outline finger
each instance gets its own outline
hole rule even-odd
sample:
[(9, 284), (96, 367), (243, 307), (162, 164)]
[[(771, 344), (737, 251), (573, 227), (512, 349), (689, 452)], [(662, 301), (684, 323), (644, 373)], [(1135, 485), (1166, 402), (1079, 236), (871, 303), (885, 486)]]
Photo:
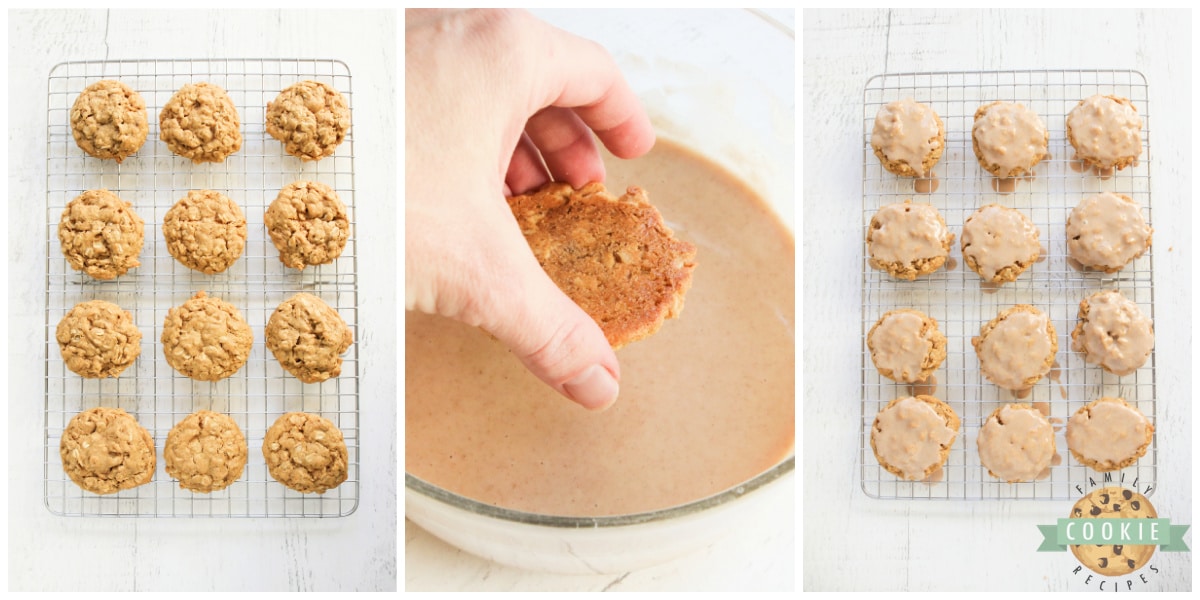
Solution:
[(522, 134), (519, 139), (509, 164), (505, 178), (505, 183), (508, 188), (505, 195), (522, 194), (539, 187), (552, 180), (538, 148), (528, 135)]
[(603, 182), (605, 178), (605, 169), (591, 131), (585, 123), (570, 109), (557, 107), (547, 107), (531, 117), (525, 127), (526, 135), (539, 150), (553, 180), (566, 182), (576, 188), (593, 181)]

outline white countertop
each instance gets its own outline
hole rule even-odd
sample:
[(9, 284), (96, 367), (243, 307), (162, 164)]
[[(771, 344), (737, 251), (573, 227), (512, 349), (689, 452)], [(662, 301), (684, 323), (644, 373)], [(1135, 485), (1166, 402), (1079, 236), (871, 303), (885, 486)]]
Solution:
[[(397, 13), (393, 11), (166, 11), (44, 10), (8, 12), (9, 81), (8, 316), (8, 472), (9, 589), (65, 591), (262, 590), (332, 591), (397, 590), (397, 309), (397, 250), (394, 232), (397, 212)], [(53, 516), (43, 505), (43, 324), (45, 316), (46, 89), (51, 68), (62, 61), (164, 58), (261, 58), (337, 58), (347, 63), (354, 80), (355, 212), (358, 255), (359, 449), (360, 484), (358, 509), (348, 517), (325, 519), (171, 519), (75, 518)]]
[[(942, 501), (876, 500), (865, 496), (859, 484), (860, 347), (862, 159), (862, 97), (867, 78), (880, 73), (962, 70), (1115, 68), (1140, 70), (1148, 80), (1154, 120), (1152, 168), (1156, 330), (1158, 489), (1151, 497), (1159, 515), (1181, 524), (1192, 524), (1191, 399), (1191, 236), (1191, 63), (1189, 11), (1125, 11), (811, 10), (803, 12), (803, 279), (803, 590), (1056, 590), (1111, 591), (1116, 582), (1126, 591), (1126, 577), (1089, 577), (1070, 553), (1036, 553), (1041, 537), (1035, 526), (1068, 515), (1070, 501)], [(1191, 590), (1192, 554), (1157, 552), (1150, 563), (1158, 570), (1132, 582), (1133, 590)]]

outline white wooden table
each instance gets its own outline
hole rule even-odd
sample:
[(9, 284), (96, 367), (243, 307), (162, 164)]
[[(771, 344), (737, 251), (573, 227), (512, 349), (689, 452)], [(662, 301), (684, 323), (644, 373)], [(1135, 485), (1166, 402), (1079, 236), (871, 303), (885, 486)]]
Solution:
[[(803, 315), (803, 590), (1057, 590), (1126, 591), (1128, 577), (1089, 577), (1070, 552), (1038, 553), (1041, 536), (1036, 527), (1066, 516), (1072, 501), (988, 501), (877, 500), (867, 497), (860, 488), (858, 462), (861, 387), (859, 374), (862, 238), (862, 91), (868, 78), (880, 73), (962, 70), (1115, 68), (1140, 70), (1148, 80), (1154, 123), (1151, 157), (1156, 301), (1158, 490), (1150, 497), (1159, 514), (1176, 523), (1191, 524), (1191, 263), (1191, 90), (1190, 13), (1178, 11), (1123, 11), (811, 10), (803, 12)], [(1157, 570), (1131, 582), (1134, 590), (1191, 590), (1192, 554), (1159, 552), (1150, 561)]]
[[(397, 13), (393, 11), (11, 11), (8, 17), (9, 87), (8, 308), (8, 471), (9, 589), (16, 590), (100, 591), (227, 590), (397, 590), (397, 463), (396, 290), (397, 138)], [(71, 60), (258, 57), (340, 59), (348, 65), (354, 81), (354, 139), (359, 298), (358, 320), (360, 473), (359, 506), (351, 516), (330, 519), (72, 518), (53, 516), (43, 505), (43, 399), (45, 292), (46, 79), (55, 63)]]

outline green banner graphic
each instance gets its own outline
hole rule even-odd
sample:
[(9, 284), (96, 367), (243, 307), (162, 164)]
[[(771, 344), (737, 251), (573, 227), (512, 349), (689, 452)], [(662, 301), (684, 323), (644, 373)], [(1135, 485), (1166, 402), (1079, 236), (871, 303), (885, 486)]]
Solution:
[(1043, 540), (1037, 551), (1065, 551), (1068, 545), (1093, 544), (1100, 545), (1156, 545), (1166, 552), (1191, 551), (1182, 539), (1190, 525), (1172, 525), (1167, 518), (1148, 519), (1144, 518), (1059, 518), (1056, 525), (1037, 525), (1043, 536)]

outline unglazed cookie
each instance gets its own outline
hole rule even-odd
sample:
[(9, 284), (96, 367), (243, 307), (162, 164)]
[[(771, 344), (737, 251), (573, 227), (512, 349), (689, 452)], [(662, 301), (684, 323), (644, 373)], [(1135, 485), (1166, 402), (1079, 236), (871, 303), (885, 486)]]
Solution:
[(958, 432), (960, 422), (959, 418), (949, 405), (932, 396), (920, 395), (915, 397), (896, 398), (876, 415), (871, 434), (871, 445), (877, 459), (885, 470), (905, 480), (925, 480), (945, 463)]
[(676, 238), (642, 188), (632, 186), (619, 198), (607, 192), (603, 184), (592, 182), (575, 191), (569, 184), (551, 182), (532, 193), (508, 198), (509, 206), (533, 254), (550, 278), (598, 324), (612, 347), (617, 348), (652, 335), (659, 330), (664, 321), (680, 315), (696, 262), (696, 247)]
[(306, 293), (298, 293), (279, 305), (268, 321), (266, 328), (266, 345), (284, 369), (305, 383), (318, 383), (339, 375), (341, 371), (342, 360), (341, 356), (351, 345), (353, 336), (352, 332), (338, 313), (317, 296)]
[(871, 141), (872, 148), (886, 170), (900, 176), (913, 177), (925, 177), (942, 156), (945, 143), (945, 131), (943, 122), (934, 110), (929, 106), (910, 99), (904, 99), (886, 104), (879, 109), (874, 124)]
[(1099, 364), (1104, 370), (1119, 376), (1129, 375), (1146, 363), (1154, 347), (1154, 333), (1152, 321), (1143, 314), (1137, 305), (1116, 290), (1107, 290), (1095, 293), (1081, 301), (1078, 314), (1079, 321), (1072, 333), (1072, 349), (1083, 354), (1085, 361), (1090, 364)]
[(946, 357), (946, 338), (940, 331), (936, 320), (917, 310), (909, 309), (887, 311), (869, 331), (867, 341), (872, 360), (881, 375), (901, 383), (925, 382)]
[(76, 304), (60, 321), (56, 329), (56, 337), (63, 360), (70, 370), (86, 378), (116, 377), (134, 362), (140, 353), (141, 332), (133, 321), (132, 315), (115, 304), (100, 300), (92, 300)]
[(328, 419), (312, 413), (292, 412), (280, 416), (265, 434), (262, 451), (271, 476), (285, 486), (303, 493), (322, 493), (341, 484), (348, 478), (348, 454), (342, 432)]
[(348, 133), (351, 125), (350, 109), (344, 96), (328, 84), (315, 81), (302, 81), (285, 88), (266, 108), (266, 132), (283, 143), (287, 152), (306, 161), (317, 160), (332, 154)]
[[(1094, 490), (1076, 502), (1072, 509), (1070, 518), (1157, 518), (1156, 510), (1146, 497), (1137, 492), (1119, 487), (1108, 487)], [(1072, 552), (1078, 560), (1094, 572), (1107, 576), (1116, 576), (1128, 574), (1146, 565), (1154, 553), (1155, 545), (1106, 545), (1084, 544), (1070, 546)]]
[(248, 457), (248, 450), (245, 438), (235, 421), (227, 415), (207, 410), (200, 410), (189, 415), (176, 424), (168, 433), (163, 452), (166, 470), (169, 476), (179, 481), (181, 488), (203, 493), (208, 493), (226, 488), (242, 475)]
[(1145, 253), (1151, 245), (1153, 231), (1142, 216), (1139, 205), (1126, 195), (1104, 192), (1086, 197), (1069, 213), (1066, 223), (1067, 247), (1069, 256), (1084, 268), (1111, 273), (1116, 272)]
[(997, 204), (989, 204), (981, 207), (965, 220), (960, 241), (964, 262), (985, 281), (999, 283), (1014, 281), (1021, 273), (1037, 261), (1041, 252), (1038, 228), (1020, 211)]
[(239, 258), (244, 249), (247, 232), (246, 220), (240, 207), (227, 196), (212, 190), (191, 190), (165, 213), (162, 229), (167, 248), (173, 257), (188, 268), (208, 274), (222, 273)]
[(1066, 438), (1069, 449), (1076, 460), (1100, 472), (1114, 471), (1133, 464), (1144, 455), (1152, 439), (1154, 428), (1142, 413), (1121, 398), (1103, 397), (1080, 408), (1067, 422)]
[(1046, 314), (1031, 305), (1019, 304), (1003, 310), (993, 319), (981, 327), (980, 336), (973, 338), (972, 343), (980, 363), (981, 371), (988, 380), (1000, 387), (1013, 391), (1021, 391), (1029, 388), (1051, 370), (1058, 347), (1055, 328)]
[(139, 150), (148, 136), (148, 116), (145, 102), (139, 94), (124, 83), (114, 80), (101, 80), (86, 87), (77, 98), (70, 112), (70, 123), (73, 136), (79, 148), (89, 155), (102, 159), (112, 159), (119, 163)]
[(973, 149), (980, 165), (987, 171), (998, 177), (1004, 178), (1021, 176), (1032, 172), (1033, 167), (1048, 156), (1048, 144), (1049, 134), (1043, 121), (1034, 111), (1019, 103), (997, 101), (979, 107), (975, 113), (972, 134)]
[(144, 220), (135, 213), (131, 204), (105, 189), (86, 190), (68, 203), (62, 214), (58, 228), (58, 235), (63, 253), (72, 268), (85, 273), (96, 279), (107, 280), (117, 277), (140, 265), (138, 258), (144, 243)]
[(349, 237), (349, 222), (345, 207), (334, 190), (322, 182), (300, 180), (285, 186), (269, 206), (264, 217), (266, 227), (284, 265), (301, 270), (305, 267), (330, 263), (340, 256)]
[(84, 491), (104, 495), (139, 486), (151, 481), (155, 472), (156, 456), (153, 438), (131, 415), (119, 408), (97, 407), (79, 413), (72, 418), (64, 430), (60, 442), (60, 455), (64, 472)]
[(194, 163), (211, 162), (221, 162), (241, 148), (242, 140), (239, 115), (232, 100), (223, 88), (207, 81), (196, 84), (186, 84), (175, 93), (159, 112), (160, 137), (172, 152), (180, 156), (191, 159)]
[(1069, 113), (1066, 120), (1067, 138), (1076, 151), (1076, 156), (1089, 166), (1104, 169), (1114, 168), (1120, 170), (1134, 163), (1142, 152), (1140, 132), (1142, 121), (1136, 109), (1128, 99), (1109, 95), (1094, 95), (1080, 101)]
[(178, 372), (193, 379), (204, 381), (216, 381), (233, 375), (244, 365), (248, 357), (253, 339), (251, 330), (239, 311), (232, 305), (218, 298), (209, 297), (201, 290), (191, 299), (179, 306), (170, 309), (164, 321), (161, 341), (167, 363)]
[(1032, 481), (1044, 475), (1051, 465), (1056, 451), (1053, 427), (1047, 418), (1039, 411), (1027, 404), (1007, 404), (996, 409), (985, 421), (977, 436), (977, 447), (981, 463), (992, 476), (1007, 482)]
[(883, 271), (899, 279), (912, 280), (935, 271), (943, 265), (949, 256), (949, 250), (954, 240), (954, 234), (949, 231), (944, 220), (934, 206), (906, 201), (883, 206), (872, 218), (866, 236), (870, 267)]

